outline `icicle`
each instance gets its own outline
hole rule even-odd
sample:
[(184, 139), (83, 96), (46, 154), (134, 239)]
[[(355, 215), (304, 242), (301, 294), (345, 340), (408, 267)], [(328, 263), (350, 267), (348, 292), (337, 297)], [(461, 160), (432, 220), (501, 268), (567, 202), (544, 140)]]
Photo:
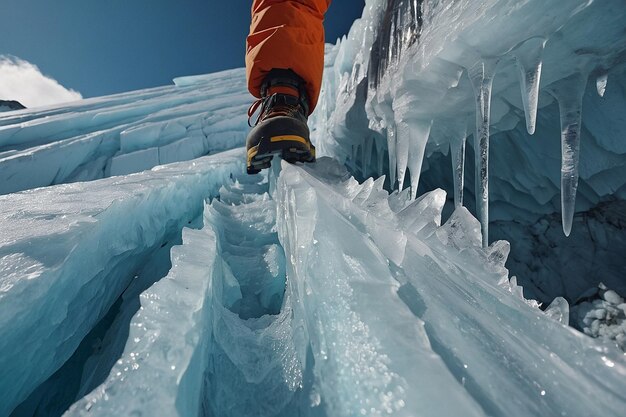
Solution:
[(413, 121), (409, 122), (410, 130), (409, 166), (411, 182), (411, 199), (415, 200), (419, 183), (426, 145), (430, 134), (430, 130), (432, 125), (432, 121), (425, 121)]
[(608, 80), (608, 72), (607, 74), (606, 72), (599, 75), (596, 80), (596, 84), (597, 92), (600, 97), (603, 97), (605, 93)]
[(404, 187), (404, 181), (409, 159), (409, 149), (412, 141), (410, 127), (404, 120), (396, 120), (396, 144), (397, 166), (398, 190), (402, 191)]
[(577, 73), (557, 82), (548, 89), (557, 100), (559, 104), (561, 128), (561, 148), (562, 152), (561, 175), (561, 202), (563, 231), (566, 236), (570, 236), (573, 220), (579, 173), (578, 174), (581, 122), (582, 100), (587, 81), (587, 74)]
[(529, 39), (517, 48), (514, 52), (519, 71), (520, 77), (521, 91), (525, 114), (527, 131), (532, 135), (535, 130), (539, 91), (542, 63), (542, 56), (546, 40), (547, 39), (538, 37)]
[(455, 208), (463, 207), (464, 170), (465, 162), (465, 150), (467, 131), (467, 126), (464, 122), (460, 122), (452, 134), (450, 141), (451, 157), (454, 181), (454, 196)]
[(390, 186), (393, 189), (395, 185), (396, 177), (397, 156), (396, 149), (396, 128), (394, 123), (388, 124), (386, 129), (387, 137), (388, 152), (389, 162)]
[(475, 149), (476, 189), (476, 205), (478, 217), (481, 223), (482, 239), (483, 248), (488, 246), (488, 223), (489, 219), (488, 212), (488, 168), (489, 146), (490, 105), (493, 79), (498, 60), (494, 59), (489, 59), (478, 63), (468, 71), (474, 92), (476, 103), (476, 132), (474, 136)]

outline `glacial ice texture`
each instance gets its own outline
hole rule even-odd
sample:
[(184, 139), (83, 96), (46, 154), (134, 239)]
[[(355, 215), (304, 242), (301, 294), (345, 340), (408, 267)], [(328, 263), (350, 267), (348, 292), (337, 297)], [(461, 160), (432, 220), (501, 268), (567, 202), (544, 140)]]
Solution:
[[(626, 117), (626, 61), (626, 8), (621, 0), (560, 2), (526, 0), (513, 2), (496, 0), (447, 2), (431, 1), (368, 1), (361, 19), (356, 21), (349, 34), (334, 46), (329, 46), (319, 112), (313, 115), (313, 136), (319, 149), (343, 161), (358, 178), (388, 174), (388, 190), (409, 187), (418, 195), (439, 187), (446, 189), (457, 205), (464, 204), (480, 219), (485, 246), (519, 223), (518, 235), (505, 235), (513, 243), (512, 260), (516, 266), (536, 264), (529, 247), (545, 244), (532, 230), (538, 222), (547, 220), (551, 225), (553, 213), (559, 214), (562, 233), (575, 236), (567, 243), (559, 239), (561, 269), (545, 265), (515, 271), (526, 286), (546, 304), (570, 289), (568, 282), (586, 280), (585, 285), (574, 284), (582, 290), (610, 278), (612, 287), (623, 286), (623, 278), (615, 278), (625, 265), (602, 267), (603, 274), (582, 273), (590, 267), (563, 247), (582, 252), (584, 246), (603, 259), (610, 259), (609, 254), (626, 250), (626, 246), (608, 246), (608, 241), (625, 242), (623, 228), (617, 228), (618, 237), (595, 241), (590, 247), (579, 237), (587, 232), (574, 230), (584, 217), (600, 207), (626, 200)], [(431, 124), (426, 145), (414, 139), (421, 135), (415, 125)], [(612, 224), (604, 223), (590, 234), (613, 232)]]
[[(586, 180), (608, 168), (592, 161), (602, 161), (603, 155), (591, 145), (581, 146), (589, 161), (580, 163), (581, 141), (585, 125), (582, 98), (589, 75), (596, 76), (598, 93), (604, 97), (609, 72), (616, 88), (624, 84), (624, 53), (626, 49), (624, 5), (618, 1), (599, 2), (573, 1), (564, 6), (561, 2), (520, 1), (513, 6), (509, 2), (496, 0), (476, 2), (398, 1), (368, 1), (362, 19), (357, 21), (347, 37), (334, 47), (334, 62), (327, 65), (325, 94), (322, 98), (323, 113), (314, 116), (316, 126), (324, 127), (314, 135), (321, 145), (353, 167), (374, 167), (367, 154), (362, 158), (350, 150), (366, 144), (361, 138), (372, 135), (388, 146), (382, 151), (388, 154), (390, 187), (403, 188), (406, 167), (411, 166), (411, 180), (419, 181), (420, 175), (412, 171), (430, 169), (429, 156), (438, 153), (447, 154), (449, 146), (458, 147), (458, 138), (451, 132), (450, 125), (476, 122), (474, 143), (476, 188), (473, 192), (477, 216), (482, 222), (484, 240), (488, 243), (488, 221), (503, 218), (499, 212), (489, 217), (489, 205), (500, 200), (516, 200), (500, 188), (489, 190), (489, 178), (507, 182), (521, 194), (531, 193), (528, 182), (517, 184), (525, 174), (510, 168), (487, 169), (495, 148), (489, 148), (490, 136), (510, 131), (523, 122), (531, 135), (537, 130), (537, 117), (554, 99), (545, 92), (554, 92), (560, 105), (562, 145), (561, 184), (552, 182), (551, 165), (540, 160), (552, 157), (549, 144), (556, 138), (543, 127), (537, 132), (540, 154), (526, 153), (526, 158), (534, 158), (542, 176), (552, 183), (537, 200), (536, 213), (549, 213), (555, 209), (552, 202), (557, 186), (561, 191), (561, 209), (564, 234), (570, 234), (574, 213), (591, 207), (617, 191), (624, 199), (624, 177), (613, 179), (612, 192), (602, 191), (592, 184), (593, 196), (586, 189), (582, 198), (577, 198), (579, 174)], [(433, 122), (427, 146), (423, 146), (398, 124), (409, 120)], [(616, 107), (603, 114), (618, 131), (623, 131), (624, 118)], [(619, 165), (623, 168), (626, 163), (624, 151), (619, 149)], [(589, 142), (612, 140), (593, 134)], [(330, 123), (317, 122), (324, 117), (329, 117)], [(498, 145), (497, 152), (504, 152), (503, 145)], [(423, 151), (409, 153), (411, 147)], [(368, 169), (366, 176), (376, 171)]]
[[(177, 85), (73, 103), (65, 107), (25, 110), (0, 116), (1, 231), (0, 251), (0, 415), (68, 415), (294, 416), (416, 415), (433, 416), (622, 415), (626, 405), (626, 364), (623, 352), (623, 267), (626, 185), (624, 13), (621, 0), (559, 2), (555, 0), (369, 1), (347, 38), (327, 48), (322, 97), (310, 124), (319, 153), (332, 156), (307, 167), (276, 162), (272, 171), (257, 177), (242, 176), (244, 150), (223, 151), (243, 144), (247, 97), (242, 69), (174, 80)], [(608, 283), (589, 299), (578, 298), (589, 286), (584, 274)], [(595, 340), (565, 325), (568, 314), (579, 328)], [(533, 297), (552, 304), (543, 313)], [(505, 267), (507, 260), (520, 271), (513, 277)], [(564, 243), (563, 226), (572, 234)]]
[(626, 364), (622, 353), (582, 335), (546, 315), (522, 296), (522, 291), (503, 267), (509, 247), (501, 241), (483, 250), (478, 221), (462, 206), (441, 226), (441, 194), (437, 190), (406, 206), (382, 189), (382, 181), (358, 183), (335, 161), (322, 157), (314, 167), (283, 164), (269, 172), (269, 178), (235, 176), (223, 184), (212, 204), (205, 206), (203, 230), (184, 230), (182, 246), (173, 248), (173, 267), (168, 275), (141, 295), (141, 308), (132, 319), (126, 348), (104, 383), (71, 407), (65, 416), (164, 413), (168, 415), (279, 416), (298, 415), (345, 416), (420, 415), (429, 416), (558, 414), (577, 415), (618, 415), (626, 402), (623, 396)]
[(200, 77), (177, 78), (178, 86), (163, 87), (80, 101), (60, 108), (44, 107), (0, 116), (0, 195), (33, 188), (71, 182), (86, 181), (147, 170), (158, 165), (193, 159), (207, 154), (240, 146), (247, 132), (246, 113), (249, 97), (245, 90), (245, 78), (243, 68)]

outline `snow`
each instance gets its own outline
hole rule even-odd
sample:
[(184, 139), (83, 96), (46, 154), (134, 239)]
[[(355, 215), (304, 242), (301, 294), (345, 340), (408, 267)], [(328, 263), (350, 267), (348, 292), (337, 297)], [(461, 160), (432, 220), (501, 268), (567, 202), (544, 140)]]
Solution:
[(243, 69), (174, 79), (175, 85), (0, 115), (0, 337), (0, 416), (66, 415), (293, 416), (435, 416), (622, 415), (626, 405), (626, 311), (624, 279), (626, 173), (624, 37), (624, 10), (620, 0), (559, 2), (555, 0), (367, 1), (363, 16), (337, 45), (328, 45), (322, 96), (309, 125), (321, 156), (315, 164), (291, 165), (276, 159), (271, 170), (251, 177), (243, 171), (248, 96)]

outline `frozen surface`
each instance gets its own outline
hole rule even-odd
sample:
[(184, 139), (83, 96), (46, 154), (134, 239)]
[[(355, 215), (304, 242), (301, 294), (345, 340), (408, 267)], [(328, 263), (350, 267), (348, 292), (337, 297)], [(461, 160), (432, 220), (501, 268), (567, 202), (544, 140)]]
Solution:
[[(466, 205), (481, 222), (484, 246), (503, 236), (501, 227), (520, 228), (520, 235), (510, 236), (515, 264), (537, 264), (526, 243), (533, 225), (558, 213), (563, 234), (575, 236), (562, 246), (588, 247), (581, 239), (579, 216), (609, 202), (626, 200), (626, 116), (626, 36), (626, 7), (621, 0), (593, 1), (494, 0), (443, 2), (434, 0), (386, 1), (370, 0), (348, 35), (336, 45), (328, 46), (326, 67), (319, 107), (313, 117), (313, 134), (318, 151), (340, 159), (359, 179), (388, 173), (388, 189), (411, 188), (412, 196), (437, 188), (446, 189), (457, 205)], [(548, 265), (532, 270), (532, 279), (516, 268), (521, 280), (529, 285), (541, 280), (544, 290), (553, 293), (568, 289), (569, 275)], [(589, 268), (570, 251), (562, 250), (558, 257), (548, 253), (545, 257), (569, 270), (580, 271)], [(605, 260), (615, 250), (626, 250), (606, 245), (604, 241), (596, 241), (588, 248)], [(584, 288), (597, 284), (601, 278), (575, 271), (575, 281), (585, 281)], [(495, 238), (490, 238), (489, 229), (499, 221)], [(609, 275), (623, 274), (624, 262)], [(542, 245), (541, 238), (531, 245)], [(554, 296), (541, 299), (549, 303)]]
[(327, 47), (323, 91), (310, 127), (319, 153), (333, 156), (305, 166), (276, 162), (270, 173), (243, 176), (243, 150), (224, 151), (244, 144), (248, 96), (243, 69), (174, 79), (176, 85), (0, 115), (0, 236), (0, 416), (103, 415), (256, 416), (526, 416), (531, 415), (622, 416), (626, 405), (626, 385), (624, 276), (626, 173), (625, 5), (619, 0), (547, 0), (422, 1), (370, 0), (346, 39)]
[(208, 343), (211, 333), (210, 319), (214, 289), (213, 285), (217, 256), (215, 234), (208, 228), (201, 230), (183, 229), (183, 246), (177, 246), (172, 249), (172, 269), (168, 275), (142, 294), (140, 310), (132, 319), (124, 356), (117, 361), (105, 383), (72, 407), (66, 415), (110, 416), (115, 415), (194, 415), (200, 410), (203, 374), (208, 362)]
[(242, 170), (241, 152), (231, 152), (186, 163), (176, 164), (141, 174), (86, 183), (69, 184), (0, 196), (2, 234), (0, 238), (0, 354), (0, 415), (6, 415), (36, 387), (46, 379), (70, 357), (82, 339), (109, 308), (133, 279), (135, 272), (151, 253), (201, 213), (204, 198), (216, 194), (221, 184), (232, 173)]
[[(517, 287), (502, 266), (509, 246), (497, 244), (485, 252), (481, 247), (480, 230), (469, 215), (460, 213), (434, 233), (422, 232), (415, 234), (394, 230), (393, 218), (383, 202), (373, 196), (360, 205), (375, 210), (362, 212), (357, 204), (345, 201), (361, 191), (354, 180), (341, 181), (340, 168), (333, 175), (308, 169), (298, 177), (289, 166), (283, 175), (287, 183), (301, 181), (307, 185), (287, 201), (294, 219), (301, 218), (302, 226), (290, 232), (299, 237), (295, 245), (291, 236), (285, 251), (295, 248), (307, 258), (301, 263), (296, 259), (294, 268), (317, 278), (306, 280), (301, 295), (311, 286), (311, 295), (303, 298), (303, 306), (315, 304), (316, 284), (325, 275), (319, 269), (331, 259), (346, 262), (357, 272), (360, 267), (370, 271), (377, 265), (383, 268), (378, 274), (356, 273), (348, 285), (360, 299), (368, 294), (369, 283), (363, 276), (385, 277), (385, 267), (400, 285), (387, 303), (402, 300), (423, 326), (422, 341), (447, 365), (447, 371), (456, 378), (457, 384), (446, 384), (446, 395), (468, 393), (487, 415), (558, 415), (564, 412), (568, 415), (619, 415), (625, 399), (623, 393), (624, 358), (615, 348), (594, 348), (595, 342), (552, 320), (547, 320), (542, 312), (524, 302)], [(339, 214), (354, 230), (367, 236), (366, 241), (380, 248), (392, 246), (387, 242), (396, 242), (392, 257), (399, 251), (405, 252), (399, 264), (384, 255), (359, 255), (352, 264), (346, 259), (351, 250), (360, 250), (354, 244), (346, 245), (343, 252), (337, 249), (325, 239), (330, 221), (331, 213)], [(423, 363), (425, 352), (416, 357), (414, 352), (420, 344), (406, 341), (412, 348), (404, 353), (410, 358), (399, 373), (404, 378), (429, 377), (431, 382), (444, 375), (431, 368), (433, 360)], [(396, 399), (401, 398), (407, 403), (415, 399), (434, 415), (458, 415), (454, 411), (438, 409), (437, 392), (430, 392), (415, 381), (408, 384), (406, 398), (396, 396), (390, 385), (386, 387)], [(357, 310), (374, 337), (377, 328), (365, 320), (370, 315), (387, 317), (392, 308), (382, 306), (384, 290), (376, 290), (379, 303), (371, 301), (365, 311)], [(407, 328), (393, 336), (394, 327), (389, 328), (390, 322), (401, 326), (402, 320), (385, 320), (386, 327), (380, 334), (391, 333), (380, 339), (411, 337)], [(294, 212), (299, 198), (319, 207), (319, 213)], [(324, 331), (325, 339), (319, 341), (318, 358), (322, 359), (326, 348), (332, 351), (332, 340)], [(401, 354), (406, 343), (394, 343), (388, 354), (391, 363)], [(325, 393), (340, 403), (341, 390), (332, 384)], [(578, 397), (605, 399), (594, 405), (570, 401)], [(587, 374), (586, 366), (605, 373), (607, 379)], [(333, 381), (320, 371), (322, 387)], [(325, 245), (333, 247), (329, 252), (322, 251)], [(461, 414), (468, 415), (472, 408), (466, 408)], [(307, 217), (311, 220), (301, 233)], [(355, 407), (344, 415), (354, 415)], [(372, 262), (363, 267), (364, 258)], [(348, 402), (357, 408), (358, 401)], [(323, 182), (335, 183), (332, 188)], [(333, 366), (325, 360), (323, 366)], [(286, 196), (290, 187), (284, 187)], [(588, 365), (580, 367), (581, 360)], [(428, 392), (425, 399), (419, 395)], [(612, 351), (611, 358), (604, 355)], [(411, 366), (418, 368), (411, 373)], [(383, 307), (377, 315), (377, 307)]]
[(184, 83), (177, 86), (157, 88), (80, 101), (65, 107), (38, 108), (0, 116), (0, 194), (56, 184), (90, 180), (142, 171), (158, 165), (193, 159), (203, 155), (237, 147), (244, 143), (247, 130), (246, 111), (249, 102), (243, 68), (200, 77), (195, 83)]
[[(559, 323), (552, 312), (550, 318), (522, 296), (522, 290), (504, 267), (509, 246), (499, 241), (483, 250), (479, 223), (462, 207), (441, 226), (441, 191), (434, 191), (414, 203), (401, 203), (402, 196), (390, 195), (371, 179), (361, 184), (334, 160), (322, 157), (314, 167), (283, 164), (268, 177), (240, 177), (224, 181), (217, 199), (205, 207), (203, 230), (184, 230), (182, 245), (172, 250), (173, 268), (168, 275), (141, 295), (142, 308), (132, 319), (125, 350), (105, 382), (70, 408), (66, 415), (162, 415), (281, 416), (306, 415), (324, 416), (385, 415), (454, 416), (597, 415), (619, 415), (625, 405), (626, 361), (622, 353)], [(420, 228), (406, 217), (407, 210), (425, 220)], [(610, 292), (603, 297), (620, 302)]]

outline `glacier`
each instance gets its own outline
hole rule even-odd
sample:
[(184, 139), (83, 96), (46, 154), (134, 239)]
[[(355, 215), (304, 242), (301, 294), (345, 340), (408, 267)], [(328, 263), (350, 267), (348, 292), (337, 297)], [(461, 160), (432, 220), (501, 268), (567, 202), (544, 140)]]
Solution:
[[(321, 101), (312, 123), (314, 139), (321, 151), (343, 161), (359, 179), (388, 173), (388, 189), (411, 187), (412, 196), (443, 187), (454, 200), (449, 206), (465, 205), (480, 219), (484, 246), (501, 238), (520, 245), (512, 250), (511, 266), (531, 295), (545, 303), (563, 294), (574, 301), (582, 292), (602, 282), (625, 294), (624, 265), (614, 266), (614, 259), (625, 251), (623, 226), (622, 215), (598, 228), (595, 219), (623, 211), (626, 189), (625, 104), (626, 38), (624, 34), (624, 4), (620, 1), (571, 1), (565, 5), (557, 1), (368, 1), (361, 19), (356, 21), (348, 35), (328, 50)], [(552, 232), (551, 225), (562, 227), (566, 235), (574, 234), (570, 240)], [(568, 247), (567, 254), (553, 256), (552, 250)]]
[(626, 337), (625, 270), (626, 115), (626, 8), (621, 1), (492, 0), (444, 2), (433, 0), (370, 0), (346, 37), (327, 47), (322, 95), (309, 125), (320, 157), (314, 165), (293, 165), (277, 160), (266, 173), (245, 176), (243, 142), (248, 130), (245, 110), (250, 103), (243, 69), (174, 79), (174, 85), (79, 101), (69, 104), (1, 113), (0, 123), (0, 416), (156, 415), (161, 416), (435, 416), (622, 415), (626, 405)]

